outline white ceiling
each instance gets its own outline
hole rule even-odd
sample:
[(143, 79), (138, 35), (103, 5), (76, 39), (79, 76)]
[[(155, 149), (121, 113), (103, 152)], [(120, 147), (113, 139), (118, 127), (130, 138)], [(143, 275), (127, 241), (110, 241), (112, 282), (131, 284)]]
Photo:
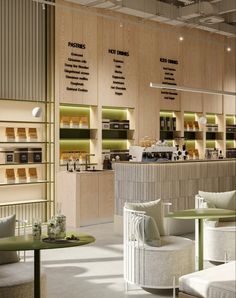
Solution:
[(227, 36), (236, 37), (236, 0), (66, 0), (66, 1), (80, 4), (87, 7), (95, 7), (108, 10), (117, 11), (122, 13), (131, 15), (154, 21), (162, 22), (176, 26), (186, 26), (196, 27), (203, 30), (214, 32)]

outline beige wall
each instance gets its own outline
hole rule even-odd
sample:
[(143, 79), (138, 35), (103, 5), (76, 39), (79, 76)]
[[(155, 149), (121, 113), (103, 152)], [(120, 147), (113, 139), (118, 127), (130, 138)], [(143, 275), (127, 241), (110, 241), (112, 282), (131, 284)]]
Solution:
[[(137, 23), (137, 18), (125, 15), (111, 14), (109, 19), (100, 15), (83, 13), (62, 7), (56, 7), (56, 73), (58, 80), (56, 81), (57, 91), (60, 102), (68, 102), (87, 105), (134, 107), (136, 112), (136, 139), (147, 135), (159, 138), (159, 111), (165, 109), (184, 111), (188, 111), (220, 113), (224, 112), (236, 114), (235, 99), (227, 97), (223, 100), (222, 96), (205, 95), (181, 92), (175, 100), (161, 100), (160, 91), (149, 87), (150, 82), (161, 83), (161, 68), (160, 57), (175, 59), (179, 61), (177, 77), (178, 84), (186, 86), (219, 90), (235, 91), (235, 43), (222, 36), (194, 29), (186, 28), (180, 29), (166, 25), (154, 23)], [(67, 42), (71, 40), (77, 42), (85, 42), (87, 47), (86, 54), (90, 69), (90, 75), (88, 85), (88, 90), (87, 94), (76, 92), (66, 91), (63, 66), (68, 54)], [(108, 53), (108, 48), (129, 51), (130, 56), (124, 58), (123, 74), (126, 78), (125, 83), (127, 89), (122, 96), (117, 96), (111, 88), (111, 77), (114, 71), (113, 55)], [(58, 0), (57, 3), (76, 8), (81, 7)], [(225, 52), (229, 41), (232, 48), (231, 52)], [(126, 20), (122, 23), (113, 16), (120, 16)], [(178, 36), (184, 35), (184, 41), (180, 43)]]

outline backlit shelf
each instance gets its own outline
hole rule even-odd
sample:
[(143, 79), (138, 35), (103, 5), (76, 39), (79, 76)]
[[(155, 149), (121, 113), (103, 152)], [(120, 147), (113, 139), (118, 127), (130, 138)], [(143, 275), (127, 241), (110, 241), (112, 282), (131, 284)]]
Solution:
[(43, 180), (37, 180), (39, 181), (34, 181), (18, 182), (2, 183), (0, 183), (0, 186), (13, 186), (26, 185), (41, 184), (50, 183), (54, 183), (53, 181)]

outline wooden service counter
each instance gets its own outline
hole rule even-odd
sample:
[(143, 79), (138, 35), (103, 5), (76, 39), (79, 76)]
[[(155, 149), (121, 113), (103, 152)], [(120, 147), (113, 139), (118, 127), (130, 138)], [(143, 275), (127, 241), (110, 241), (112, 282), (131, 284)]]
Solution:
[(124, 162), (118, 162), (114, 164), (115, 174), (115, 213), (114, 222), (116, 231), (120, 232), (122, 228), (123, 212), (123, 207), (125, 202), (142, 202), (155, 200), (161, 198), (163, 201), (172, 203), (172, 211), (191, 208), (194, 208), (195, 202), (195, 196), (199, 190), (217, 192), (229, 191), (236, 189), (236, 159), (225, 159), (221, 160), (206, 160), (169, 162), (161, 163), (146, 163)]
[(109, 170), (105, 171), (95, 171), (73, 172), (72, 173), (64, 171), (58, 173), (58, 202), (61, 202), (62, 206), (62, 213), (66, 216), (67, 226), (73, 228), (88, 225), (108, 222), (112, 222), (114, 214), (114, 171)]

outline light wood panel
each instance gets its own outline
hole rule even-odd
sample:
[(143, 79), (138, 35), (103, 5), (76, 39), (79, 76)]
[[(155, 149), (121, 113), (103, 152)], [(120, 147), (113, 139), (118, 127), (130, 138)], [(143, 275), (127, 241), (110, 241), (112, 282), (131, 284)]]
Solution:
[[(58, 86), (59, 90), (60, 102), (91, 105), (97, 105), (97, 29), (97, 17), (92, 15), (85, 15), (71, 9), (74, 5), (70, 4), (67, 4), (68, 8), (56, 7), (56, 18), (57, 29), (56, 48), (58, 52), (57, 59), (59, 64), (57, 70), (59, 73), (59, 81)], [(65, 67), (65, 63), (85, 66), (90, 68), (89, 69), (69, 68)], [(79, 74), (73, 74), (65, 73), (65, 69), (69, 70), (82, 71), (89, 73), (89, 75)], [(85, 49), (68, 46), (68, 42), (83, 44), (85, 45)], [(71, 58), (88, 61), (84, 64), (80, 63), (73, 63), (67, 60)], [(78, 80), (66, 78), (66, 75), (77, 77), (87, 77), (89, 80)], [(87, 90), (87, 92), (67, 90), (67, 87), (79, 88)], [(78, 82), (83, 84), (83, 86), (76, 86), (71, 84), (71, 82), (75, 83)], [(72, 56), (71, 52), (84, 56), (80, 57)], [(58, 1), (59, 5), (64, 1)]]
[[(182, 58), (180, 54), (181, 52), (181, 44), (179, 40), (179, 34), (175, 27), (171, 27), (168, 25), (160, 25), (158, 32), (158, 40), (157, 47), (159, 56), (157, 57), (158, 61), (158, 66), (157, 70), (159, 74), (159, 80), (158, 82), (162, 83), (162, 68), (164, 64), (160, 62), (160, 57), (169, 59), (178, 60), (178, 65), (173, 65), (169, 64), (167, 65), (171, 67), (176, 68), (176, 74), (175, 76), (177, 85), (178, 85), (181, 77), (182, 65)], [(161, 99), (160, 102), (160, 110), (171, 110), (180, 111), (180, 95), (176, 95), (175, 100), (171, 100)]]
[(114, 177), (113, 173), (108, 172), (108, 173), (105, 172), (99, 175), (98, 174), (99, 184), (99, 201), (98, 212), (99, 218), (102, 218), (113, 219), (114, 211), (114, 192), (115, 194), (114, 185)]
[[(224, 60), (224, 74), (223, 87), (225, 91), (229, 91), (236, 92), (236, 41), (234, 42), (226, 40), (226, 45), (230, 47), (232, 51), (228, 52), (227, 50), (225, 51)], [(236, 97), (228, 96), (224, 96), (223, 100), (224, 102), (224, 113), (227, 114), (236, 114)]]
[[(180, 80), (180, 85), (184, 86), (201, 88), (203, 79), (204, 64), (205, 62), (203, 58), (205, 45), (201, 32), (197, 30), (192, 29), (188, 29), (187, 34), (184, 35), (184, 40), (181, 44), (182, 66), (182, 74)], [(203, 108), (202, 101), (202, 94), (187, 92), (181, 92), (181, 106), (183, 111), (196, 112), (202, 112)]]
[[(98, 27), (101, 46), (99, 50), (99, 55), (98, 59), (103, 62), (98, 64), (100, 65), (99, 73), (99, 101), (101, 105), (105, 106), (128, 107), (134, 107), (138, 96), (137, 89), (137, 53), (136, 49), (137, 43), (136, 30), (134, 26), (130, 24), (125, 24), (121, 26), (120, 22), (115, 21), (103, 18), (100, 18)], [(121, 91), (111, 88), (111, 86), (118, 87), (120, 86), (112, 83), (114, 81), (118, 81), (111, 76), (123, 76), (126, 79), (123, 80), (126, 90)], [(109, 49), (129, 52), (129, 56), (124, 56), (116, 54), (112, 54), (108, 52)], [(114, 63), (114, 59), (123, 61), (123, 63)], [(124, 93), (121, 95), (116, 95), (115, 92), (119, 92)], [(119, 75), (115, 71), (115, 70), (123, 72)], [(120, 65), (120, 69), (115, 67)]]
[(150, 88), (150, 82), (157, 82), (159, 79), (159, 72), (156, 70), (160, 67), (159, 62), (159, 53), (157, 50), (157, 46), (159, 39), (156, 31), (145, 27), (141, 28), (140, 26), (139, 31), (138, 47), (139, 59), (139, 71), (138, 69), (139, 75), (138, 79), (139, 81), (138, 87), (139, 93), (139, 101), (137, 106), (137, 110), (136, 127), (138, 124), (138, 140), (146, 136), (151, 136), (159, 139), (159, 122), (160, 96), (160, 90), (156, 89)]
[(73, 228), (87, 225), (107, 222), (111, 222), (113, 220), (114, 212), (114, 171), (88, 172), (74, 172), (72, 173), (64, 171), (58, 173), (58, 190), (57, 201), (62, 204), (62, 212), (67, 216), (67, 223), (69, 227)]
[[(224, 60), (224, 46), (223, 37), (218, 35), (211, 35), (211, 42), (205, 42), (205, 49), (203, 58), (204, 60), (204, 70), (202, 74), (203, 78), (202, 87), (203, 88), (214, 90), (223, 90), (223, 82)], [(207, 113), (216, 113), (221, 114), (223, 109), (223, 105), (222, 96), (215, 95), (203, 94), (203, 111)], [(208, 39), (208, 34), (203, 31), (203, 38)]]
[(83, 173), (80, 177), (80, 186), (79, 184), (80, 192), (80, 221), (83, 222), (88, 222), (88, 221), (98, 217), (98, 175), (89, 174), (85, 174)]

